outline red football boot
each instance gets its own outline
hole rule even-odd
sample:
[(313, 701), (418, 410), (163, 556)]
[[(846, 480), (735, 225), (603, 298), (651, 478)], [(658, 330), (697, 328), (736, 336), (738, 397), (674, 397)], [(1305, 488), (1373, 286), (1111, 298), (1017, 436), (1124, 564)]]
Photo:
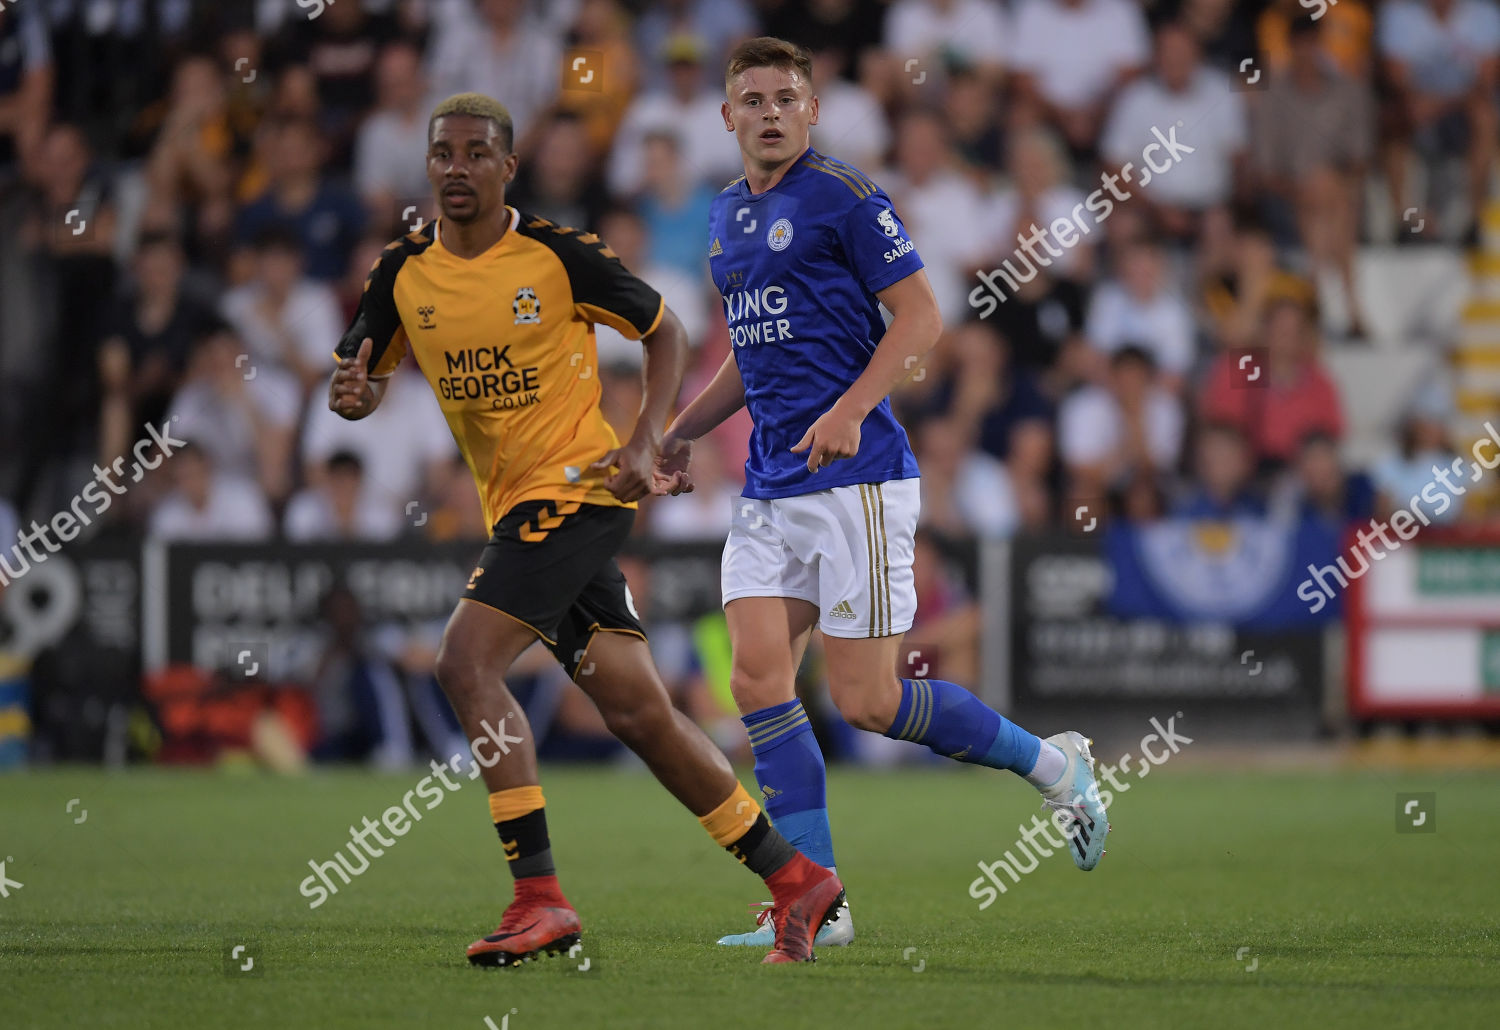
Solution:
[(770, 916), (776, 931), (776, 948), (764, 957), (763, 964), (816, 961), (812, 946), (815, 934), (820, 927), (836, 918), (845, 896), (843, 885), (834, 873), (810, 861), (799, 853), (794, 860), (767, 880), (775, 901)]
[(542, 953), (552, 955), (567, 951), (581, 941), (581, 923), (577, 914), (561, 893), (555, 877), (535, 877), (516, 881), (515, 898), (507, 908), (496, 931), (470, 944), (466, 951), (471, 964), (490, 967), (506, 967), (527, 961)]

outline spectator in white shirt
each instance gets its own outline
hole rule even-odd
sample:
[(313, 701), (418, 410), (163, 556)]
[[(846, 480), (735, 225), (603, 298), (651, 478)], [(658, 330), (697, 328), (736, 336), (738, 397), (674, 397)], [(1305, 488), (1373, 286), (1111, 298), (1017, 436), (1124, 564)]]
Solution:
[(292, 497), (284, 517), (284, 532), (287, 539), (297, 542), (333, 541), (388, 541), (398, 536), (403, 529), (402, 513), (376, 491), (369, 490), (364, 480), (363, 463), (353, 451), (341, 450), (331, 455), (317, 479), (320, 485), (308, 487)]
[(429, 107), (426, 78), (422, 70), (420, 50), (407, 41), (397, 41), (385, 46), (375, 67), (377, 106), (361, 125), (356, 138), (353, 172), (356, 189), (371, 215), (372, 224), (385, 228), (408, 221), (402, 217), (406, 205), (415, 205), (423, 213), (430, 207), (431, 192), (427, 181), (424, 157), (427, 145)]
[[(1050, 257), (1050, 251), (1031, 246), (1040, 264), (1044, 253), (1050, 274), (1071, 279), (1087, 279), (1093, 265), (1094, 246), (1101, 241), (1102, 233), (1095, 233), (1096, 219), (1086, 208), (1084, 194), (1068, 182), (1066, 155), (1051, 129), (1036, 127), (1013, 136), (1009, 148), (1010, 186), (994, 195), (985, 208), (984, 219), (1000, 260), (1022, 250), (1020, 246), (1036, 227), (1043, 228), (1056, 241), (1052, 227), (1060, 219), (1076, 226), (1062, 238), (1074, 241), (1057, 257)], [(1023, 255), (1019, 261), (1031, 264)]]
[(939, 417), (923, 421), (917, 433), (916, 448), (921, 472), (921, 525), (949, 536), (1003, 539), (1012, 536), (1021, 523), (1021, 508), (1006, 465), (978, 448), (956, 419)]
[(922, 72), (927, 72), (924, 81), (937, 77), (941, 66), (955, 59), (978, 71), (993, 84), (1000, 80), (1006, 62), (1011, 28), (1004, 6), (997, 0), (897, 0), (888, 9), (884, 20), (883, 47), (896, 61), (907, 82), (922, 78)]
[(249, 542), (267, 540), (274, 532), (274, 520), (265, 495), (251, 478), (217, 470), (211, 456), (198, 441), (190, 439), (186, 445), (177, 449), (169, 464), (174, 489), (156, 506), (148, 521), (148, 536), (157, 540), (195, 542)]
[(920, 253), (945, 322), (956, 324), (968, 314), (968, 277), (994, 242), (983, 219), (975, 216), (984, 204), (980, 192), (968, 178), (957, 171), (945, 125), (937, 114), (918, 109), (901, 118), (896, 136), (896, 172), (876, 178), (885, 186), (911, 239)]
[(1095, 291), (1084, 331), (1092, 346), (1104, 354), (1111, 354), (1132, 343), (1148, 349), (1161, 375), (1161, 385), (1178, 394), (1196, 356), (1193, 318), (1186, 302), (1169, 286), (1165, 255), (1158, 245), (1142, 240), (1130, 244), (1120, 255), (1118, 278), (1103, 282)]
[(667, 65), (667, 85), (636, 98), (626, 111), (610, 156), (606, 181), (612, 194), (625, 197), (635, 196), (643, 189), (645, 178), (645, 140), (653, 134), (674, 133), (680, 141), (684, 168), (693, 182), (719, 190), (743, 173), (743, 166), (735, 140), (725, 127), (721, 109), (724, 99), (724, 86), (705, 87), (702, 74), (703, 44), (692, 36), (677, 36), (670, 39), (662, 56)]
[(1139, 5), (1126, 0), (1030, 0), (1017, 11), (1010, 57), (1011, 70), (1017, 77), (1017, 116), (1025, 121), (1040, 117), (1056, 126), (1077, 157), (1092, 154), (1107, 106), (1125, 82), (1140, 71), (1149, 59), (1150, 39), (1144, 15)]
[(439, 97), (470, 91), (479, 92), (502, 101), (512, 117), (516, 151), (527, 150), (527, 133), (560, 88), (563, 48), (558, 35), (530, 16), (525, 0), (476, 0), (480, 23), (473, 30), (451, 30), (438, 39), (429, 55), (428, 74)]
[(1129, 344), (1113, 352), (1106, 386), (1085, 386), (1064, 399), (1059, 411), (1059, 450), (1067, 475), (1069, 497), (1102, 499), (1111, 488), (1121, 486), (1140, 476), (1151, 478), (1175, 470), (1180, 458), (1185, 420), (1182, 402), (1159, 383), (1153, 358), (1146, 349)]
[(302, 393), (295, 377), (274, 365), (259, 365), (247, 354), (245, 345), (227, 325), (212, 326), (198, 341), (190, 357), (183, 386), (174, 397), (168, 413), (172, 433), (179, 438), (196, 440), (222, 475), (252, 481), (273, 501), (286, 497), (290, 489), (291, 451), (301, 409)]
[[(1153, 211), (1161, 228), (1175, 237), (1188, 240), (1197, 234), (1204, 214), (1228, 206), (1245, 165), (1248, 136), (1247, 118), (1241, 94), (1233, 91), (1228, 75), (1202, 65), (1199, 44), (1190, 31), (1180, 23), (1169, 23), (1158, 29), (1154, 75), (1133, 82), (1123, 90), (1109, 119), (1100, 145), (1101, 157), (1117, 174), (1129, 162), (1133, 171), (1121, 181)], [(1161, 142), (1162, 137), (1193, 149), (1174, 157)], [(1140, 183), (1148, 173), (1152, 178), (1147, 185), (1133, 190), (1131, 183)]]
[(1487, 201), (1500, 117), (1495, 91), (1500, 87), (1500, 7), (1492, 0), (1393, 0), (1380, 8), (1377, 29), (1378, 52), (1390, 94), (1389, 113), (1394, 141), (1386, 167), (1395, 210), (1404, 210), (1408, 199), (1404, 193), (1408, 155), (1412, 146), (1425, 158), (1464, 155), (1467, 161), (1471, 226), (1467, 237), (1477, 241), (1477, 220)]
[(329, 340), (336, 341), (343, 327), (336, 293), (327, 285), (306, 277), (301, 239), (294, 229), (273, 225), (261, 231), (254, 240), (253, 279), (227, 292), (221, 303), (221, 315), (231, 323), (245, 345), (249, 358), (257, 368), (275, 366), (295, 375), (304, 390), (327, 379), (331, 350)]
[(317, 485), (322, 469), (335, 453), (346, 449), (361, 459), (367, 491), (383, 504), (403, 513), (429, 495), (434, 476), (441, 476), (457, 449), (440, 405), (414, 362), (403, 361), (391, 376), (383, 401), (371, 416), (353, 423), (327, 410), (325, 386), (314, 387), (309, 398), (309, 411), (302, 437), (301, 456), (309, 481)]
[(820, 152), (845, 161), (863, 169), (877, 167), (883, 162), (890, 143), (890, 126), (883, 106), (868, 90), (840, 76), (839, 70), (846, 62), (848, 54), (840, 47), (826, 47), (812, 52), (813, 87), (819, 103), (819, 122), (812, 127), (812, 146)]

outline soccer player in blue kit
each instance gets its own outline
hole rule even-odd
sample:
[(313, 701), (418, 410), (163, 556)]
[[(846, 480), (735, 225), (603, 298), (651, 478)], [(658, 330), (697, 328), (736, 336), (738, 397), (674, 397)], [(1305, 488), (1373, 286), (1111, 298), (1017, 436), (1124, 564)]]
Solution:
[[(885, 193), (856, 168), (812, 150), (809, 133), (819, 113), (807, 52), (784, 40), (761, 36), (738, 45), (728, 61), (723, 119), (741, 148), (746, 174), (721, 192), (712, 206), (708, 253), (712, 277), (724, 300), (732, 348), (716, 377), (676, 418), (663, 439), (654, 485), (660, 495), (692, 490), (689, 444), (747, 405), (753, 421), (744, 495), (737, 502), (722, 561), (723, 600), (733, 652), (731, 687), (756, 757), (755, 773), (774, 825), (810, 859), (834, 868), (823, 759), (793, 682), (815, 624), (823, 634), (831, 699), (853, 726), (917, 743), (954, 760), (1013, 771), (1038, 787), (1079, 869), (1092, 869), (1102, 854), (1108, 829), (1086, 737), (1072, 730), (1042, 740), (999, 715), (964, 686), (940, 680), (898, 678), (897, 656), (916, 609), (912, 564), (919, 507), (919, 470), (904, 431), (893, 416), (888, 395), (932, 348), (941, 333), (941, 317), (920, 258)], [(847, 904), (817, 933), (815, 944), (848, 944), (854, 936)], [(767, 908), (756, 931), (722, 938), (720, 944), (760, 945), (774, 940), (774, 923)], [(880, 304), (894, 316), (886, 326)]]

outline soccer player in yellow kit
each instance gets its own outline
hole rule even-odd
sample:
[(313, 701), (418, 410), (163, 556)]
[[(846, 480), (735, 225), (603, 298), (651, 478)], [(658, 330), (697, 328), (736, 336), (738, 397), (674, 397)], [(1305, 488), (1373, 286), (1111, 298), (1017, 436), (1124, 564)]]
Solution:
[[(680, 387), (688, 348), (683, 327), (653, 289), (630, 273), (598, 237), (523, 214), (505, 204), (505, 190), (517, 167), (510, 116), (498, 101), (473, 93), (453, 96), (433, 110), (426, 168), (441, 214), (437, 220), (389, 245), (372, 269), (358, 313), (339, 343), (328, 404), (345, 419), (363, 419), (379, 405), (388, 375), (410, 351), (432, 388), (477, 484), (492, 535), (445, 630), (436, 675), (484, 767), (490, 810), (514, 879), (514, 897), (496, 931), (468, 945), (472, 963), (502, 967), (573, 946), (582, 926), (560, 889), (553, 862), (533, 742), (524, 713), (503, 681), (509, 666), (539, 638), (597, 705), (608, 726), (696, 816), (717, 842), (766, 881), (779, 912), (775, 945), (765, 962), (809, 961), (814, 931), (842, 904), (842, 886), (835, 875), (805, 858), (773, 828), (710, 739), (669, 702), (614, 555), (631, 529), (637, 500), (648, 493), (664, 427)], [(635, 432), (622, 446), (601, 413), (593, 327), (598, 321), (644, 343), (646, 390)], [(481, 744), (504, 744), (481, 756)]]

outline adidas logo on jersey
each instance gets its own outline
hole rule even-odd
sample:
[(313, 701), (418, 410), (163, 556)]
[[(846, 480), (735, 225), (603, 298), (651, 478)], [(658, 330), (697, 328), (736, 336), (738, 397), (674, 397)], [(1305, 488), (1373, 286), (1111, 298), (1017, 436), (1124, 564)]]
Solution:
[(715, 237), (708, 252), (709, 258), (721, 255), (723, 251), (723, 249), (719, 238)]
[(761, 785), (761, 791), (764, 799), (769, 800), (779, 796), (782, 792), (768, 785)]
[(847, 600), (843, 600), (833, 607), (829, 613), (832, 617), (853, 620), (859, 618)]

